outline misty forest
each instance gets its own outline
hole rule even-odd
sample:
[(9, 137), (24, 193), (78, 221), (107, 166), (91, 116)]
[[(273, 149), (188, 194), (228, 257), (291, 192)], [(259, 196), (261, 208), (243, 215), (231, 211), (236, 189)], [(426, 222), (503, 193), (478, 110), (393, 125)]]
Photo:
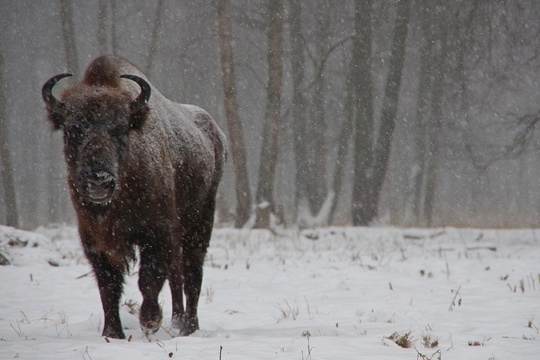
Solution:
[(42, 84), (53, 75), (69, 71), (75, 75), (56, 89), (79, 80), (89, 62), (101, 54), (117, 53), (137, 65), (166, 97), (178, 102), (199, 105), (213, 116), (229, 140), (229, 158), (218, 196), (216, 221), (220, 226), (265, 228), (277, 225), (306, 227), (335, 225), (344, 226), (390, 225), (427, 227), (444, 226), (496, 228), (538, 226), (540, 219), (540, 135), (536, 132), (540, 120), (540, 2), (533, 0), (251, 0), (179, 1), (58, 0), (50, 1), (4, 0), (0, 28), (0, 224), (29, 229), (52, 223), (76, 223), (68, 192), (61, 132), (52, 132), (46, 118), (41, 93)]

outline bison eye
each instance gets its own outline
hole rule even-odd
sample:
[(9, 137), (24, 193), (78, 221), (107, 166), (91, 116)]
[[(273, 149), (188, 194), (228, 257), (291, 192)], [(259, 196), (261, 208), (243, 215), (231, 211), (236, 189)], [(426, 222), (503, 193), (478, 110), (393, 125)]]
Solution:
[(111, 135), (115, 137), (122, 137), (127, 135), (128, 131), (127, 126), (124, 126), (120, 125), (115, 127), (111, 130)]
[(120, 125), (115, 127), (111, 130), (111, 134), (116, 137), (117, 136), (122, 136), (126, 134), (127, 132), (127, 128), (123, 126)]
[(114, 127), (110, 132), (111, 135), (122, 143), (126, 143), (127, 142), (128, 134), (128, 127), (124, 126), (119, 125), (119, 126)]

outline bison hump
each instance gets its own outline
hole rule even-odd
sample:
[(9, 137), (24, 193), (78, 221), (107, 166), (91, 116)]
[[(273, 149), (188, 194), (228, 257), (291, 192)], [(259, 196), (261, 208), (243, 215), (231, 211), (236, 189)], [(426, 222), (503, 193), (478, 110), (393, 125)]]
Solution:
[(101, 56), (92, 61), (86, 70), (83, 82), (88, 85), (97, 86), (101, 86), (120, 87), (120, 69), (118, 65), (118, 58), (114, 56)]

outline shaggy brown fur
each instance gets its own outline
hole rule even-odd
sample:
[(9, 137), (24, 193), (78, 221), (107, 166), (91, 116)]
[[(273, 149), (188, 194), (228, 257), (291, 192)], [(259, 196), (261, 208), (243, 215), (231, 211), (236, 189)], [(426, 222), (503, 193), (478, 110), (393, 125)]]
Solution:
[[(212, 231), (216, 193), (226, 157), (226, 139), (208, 113), (196, 106), (174, 103), (159, 93), (136, 67), (120, 57), (106, 56), (95, 59), (87, 69), (82, 82), (66, 89), (58, 101), (51, 94), (51, 88), (58, 79), (53, 79), (44, 85), (43, 94), (52, 127), (63, 131), (70, 192), (77, 215), (80, 236), (85, 253), (95, 272), (105, 315), (104, 337), (125, 338), (119, 316), (119, 303), (123, 288), (123, 278), (138, 249), (140, 258), (139, 287), (143, 297), (139, 321), (145, 331), (153, 332), (158, 329), (162, 320), (162, 312), (157, 301), (165, 280), (169, 280), (172, 296), (172, 321), (182, 335), (188, 335), (198, 329), (197, 306), (201, 288), (203, 263)], [(125, 74), (135, 76), (128, 79), (120, 78)]]

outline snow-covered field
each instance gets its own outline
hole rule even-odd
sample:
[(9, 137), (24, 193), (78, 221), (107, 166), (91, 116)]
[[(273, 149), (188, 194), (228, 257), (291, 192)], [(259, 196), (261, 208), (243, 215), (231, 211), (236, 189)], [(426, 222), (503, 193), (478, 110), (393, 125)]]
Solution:
[[(188, 337), (174, 337), (166, 320), (161, 330), (150, 339), (142, 335), (134, 309), (141, 298), (137, 285), (136, 267), (127, 279), (121, 315), (129, 341), (101, 338), (102, 311), (97, 288), (79, 246), (76, 230), (68, 227), (40, 229), (30, 233), (0, 226), (0, 251), (13, 265), (0, 266), (0, 359), (224, 359), (334, 359), (540, 359), (540, 230), (497, 230), (358, 228), (332, 228), (275, 234), (265, 231), (216, 229), (207, 258), (199, 313), (201, 330)], [(171, 315), (169, 292), (166, 286), (161, 295), (165, 318)]]

